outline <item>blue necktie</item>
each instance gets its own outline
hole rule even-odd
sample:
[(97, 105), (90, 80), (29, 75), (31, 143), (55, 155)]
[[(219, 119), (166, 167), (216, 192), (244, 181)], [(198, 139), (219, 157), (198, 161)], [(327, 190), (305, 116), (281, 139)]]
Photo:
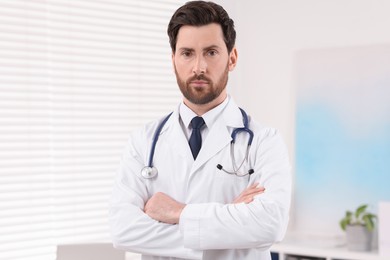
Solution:
[(192, 132), (191, 136), (189, 140), (189, 144), (194, 158), (195, 160), (200, 150), (202, 143), (201, 133), (200, 130), (201, 128), (205, 123), (202, 117), (197, 117), (199, 116), (195, 117), (191, 120)]

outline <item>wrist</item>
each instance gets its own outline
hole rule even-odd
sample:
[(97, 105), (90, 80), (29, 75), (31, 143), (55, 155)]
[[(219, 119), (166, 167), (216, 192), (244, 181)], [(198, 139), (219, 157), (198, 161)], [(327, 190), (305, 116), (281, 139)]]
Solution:
[(187, 204), (178, 203), (178, 204), (175, 215), (175, 220), (176, 224), (179, 224), (180, 220), (180, 215), (181, 217), (182, 212), (184, 209), (186, 205)]

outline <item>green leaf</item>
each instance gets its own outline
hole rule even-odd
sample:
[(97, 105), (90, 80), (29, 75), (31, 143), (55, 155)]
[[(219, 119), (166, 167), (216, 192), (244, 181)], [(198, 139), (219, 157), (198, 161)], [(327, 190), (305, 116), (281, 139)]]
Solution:
[(374, 221), (377, 217), (376, 215), (368, 212), (366, 212), (368, 205), (365, 204), (360, 206), (354, 211), (356, 212), (346, 211), (346, 212), (344, 217), (340, 220), (339, 224), (341, 228), (341, 229), (345, 231), (347, 226), (350, 225), (362, 225), (366, 227), (368, 231), (372, 231), (373, 230), (375, 226), (375, 222)]
[(356, 209), (355, 214), (356, 219), (359, 219), (360, 215), (364, 212), (365, 212), (365, 211), (368, 206), (369, 205), (364, 204), (366, 205), (362, 205)]
[(349, 211), (347, 211), (344, 217), (344, 218), (341, 219), (339, 224), (340, 224), (341, 229), (345, 231), (346, 230), (346, 226), (350, 224), (351, 224), (353, 213)]
[(362, 218), (367, 229), (367, 230), (371, 232), (374, 228), (374, 223), (372, 218), (372, 214), (366, 214), (368, 215), (364, 215), (363, 218)]
[(368, 230), (371, 231), (373, 230), (375, 225), (374, 220), (376, 217), (376, 215), (369, 213), (368, 213), (363, 216), (363, 219)]
[(341, 229), (345, 231), (346, 230), (346, 226), (349, 224), (348, 220), (345, 218), (340, 221), (340, 225)]

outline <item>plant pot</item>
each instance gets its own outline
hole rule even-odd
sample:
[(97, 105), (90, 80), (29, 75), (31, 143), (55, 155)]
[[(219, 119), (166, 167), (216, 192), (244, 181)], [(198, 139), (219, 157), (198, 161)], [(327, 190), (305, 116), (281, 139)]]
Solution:
[(348, 250), (355, 251), (371, 251), (372, 239), (373, 235), (372, 232), (368, 231), (366, 227), (362, 225), (347, 225), (346, 230), (347, 240), (347, 244)]

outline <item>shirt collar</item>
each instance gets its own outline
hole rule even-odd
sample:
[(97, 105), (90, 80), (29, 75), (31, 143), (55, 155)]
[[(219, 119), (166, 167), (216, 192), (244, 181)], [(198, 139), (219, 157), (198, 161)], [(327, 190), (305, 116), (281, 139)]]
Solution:
[[(210, 128), (216, 120), (218, 116), (224, 109), (228, 103), (230, 98), (228, 95), (223, 102), (214, 108), (202, 115), (202, 117), (204, 120), (207, 127)], [(185, 105), (183, 101), (182, 101), (179, 108), (180, 117), (185, 127), (188, 129), (190, 128), (190, 123), (193, 117), (197, 116), (197, 114), (191, 110), (188, 106)]]

